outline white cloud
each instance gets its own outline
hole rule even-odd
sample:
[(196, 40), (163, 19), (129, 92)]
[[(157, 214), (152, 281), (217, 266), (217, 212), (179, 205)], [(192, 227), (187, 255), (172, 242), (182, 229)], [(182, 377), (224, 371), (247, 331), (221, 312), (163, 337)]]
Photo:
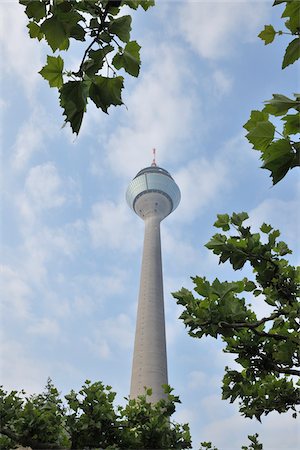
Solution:
[(213, 72), (212, 77), (215, 84), (214, 87), (214, 93), (218, 98), (223, 95), (228, 94), (231, 90), (233, 82), (232, 77), (230, 76), (222, 70), (218, 69)]
[(133, 341), (134, 333), (133, 335), (134, 324), (133, 320), (125, 313), (121, 313), (116, 317), (110, 318), (105, 320), (100, 323), (100, 327), (102, 331), (100, 333), (110, 339), (114, 346), (118, 346), (122, 349), (127, 350), (133, 348)]
[(107, 144), (107, 162), (113, 171), (127, 177), (132, 177), (134, 173), (151, 163), (152, 156), (151, 151), (152, 147), (158, 147), (158, 163), (162, 164), (164, 160), (176, 161), (180, 155), (184, 139), (188, 138), (193, 116), (193, 99), (188, 95), (189, 89), (189, 82), (190, 75), (183, 63), (185, 56), (178, 46), (165, 44), (160, 44), (159, 48), (154, 48), (151, 40), (151, 44), (146, 42), (143, 45), (143, 51), (152, 64), (141, 76), (134, 89), (125, 100), (128, 110), (126, 114), (126, 125), (122, 125), (116, 129)]
[(6, 265), (2, 265), (0, 268), (0, 290), (2, 294), (1, 297), (1, 317), (17, 318), (19, 320), (24, 320), (28, 318), (30, 314), (30, 308), (29, 299), (31, 295), (31, 288), (16, 270)]
[(127, 315), (122, 313), (115, 317), (105, 319), (99, 322), (95, 330), (92, 334), (92, 338), (88, 337), (84, 337), (84, 341), (92, 352), (93, 353), (103, 359), (111, 357), (116, 357), (118, 350), (131, 350), (133, 346), (134, 338), (133, 330), (134, 328), (132, 319)]
[(266, 7), (263, 3), (244, 1), (232, 1), (196, 2), (191, 0), (187, 0), (184, 5), (180, 5), (180, 14), (178, 14), (178, 25), (183, 37), (198, 54), (206, 59), (216, 60), (225, 58), (231, 55), (234, 51), (238, 43), (256, 39), (257, 33), (259, 28), (264, 22)]
[(191, 409), (184, 408), (180, 408), (180, 406), (178, 411), (176, 411), (175, 416), (176, 422), (181, 424), (184, 423), (189, 423), (193, 420), (195, 419), (195, 412), (190, 410)]
[(19, 128), (13, 148), (12, 161), (12, 167), (18, 171), (24, 170), (28, 165), (31, 159), (36, 153), (44, 151), (46, 147), (46, 139), (50, 139), (58, 131), (52, 120), (52, 118), (42, 106), (38, 105), (31, 108), (30, 115), (26, 119), (22, 126)]
[[(16, 193), (14, 197), (15, 202), (15, 206), (22, 219), (22, 226), (19, 228), (27, 235), (33, 231), (34, 227), (41, 217), (42, 213), (47, 210), (60, 207), (68, 200), (72, 200), (73, 193), (69, 192), (74, 189), (67, 180), (61, 177), (55, 165), (51, 162), (47, 162), (33, 167), (29, 170), (25, 180), (23, 190)], [(57, 239), (59, 238), (60, 232)]]
[[(84, 295), (80, 295), (76, 296), (74, 300), (72, 305), (76, 312), (81, 315), (89, 315), (94, 311), (96, 306), (95, 302), (92, 298), (87, 296), (83, 294)], [(68, 303), (68, 305), (70, 309), (70, 305)]]
[(30, 170), (25, 183), (25, 189), (30, 199), (38, 209), (45, 209), (59, 207), (65, 202), (65, 196), (61, 193), (62, 181), (54, 164), (50, 162), (33, 167)]
[(88, 227), (93, 244), (96, 247), (106, 247), (120, 250), (121, 251), (135, 251), (140, 244), (140, 241), (135, 238), (139, 220), (129, 208), (124, 199), (118, 203), (107, 201), (100, 202), (93, 205), (90, 219), (88, 221)]
[[(171, 269), (171, 264), (176, 266), (176, 272), (181, 275), (181, 279), (185, 279), (188, 272), (198, 270), (201, 249), (201, 245), (197, 243), (197, 246), (193, 243), (187, 241), (188, 236), (185, 236), (180, 227), (172, 227), (172, 224), (177, 221), (181, 222), (181, 217), (174, 218), (174, 221), (169, 224), (162, 224), (162, 248), (164, 259), (168, 258), (166, 263)], [(168, 279), (168, 288), (171, 288), (177, 285), (179, 281), (178, 278), (172, 286)]]
[(5, 387), (5, 389), (9, 391), (13, 389), (24, 389), (28, 394), (32, 393), (41, 392), (45, 384), (50, 371), (49, 370), (50, 363), (38, 361), (29, 354), (29, 350), (26, 346), (26, 343), (18, 342), (11, 340), (10, 341), (1, 339), (1, 351), (0, 364), (1, 382)]
[(2, 71), (11, 77), (16, 76), (16, 80), (20, 80), (29, 100), (33, 99), (35, 95), (35, 90), (38, 80), (42, 78), (38, 73), (42, 66), (41, 55), (41, 45), (29, 37), (28, 30), (26, 26), (28, 19), (24, 12), (24, 7), (19, 5), (17, 1), (13, 2), (3, 1), (0, 5), (0, 15), (1, 19), (0, 34), (0, 40), (2, 52), (1, 59), (6, 62), (2, 66)]
[(204, 372), (200, 371), (193, 371), (189, 374), (188, 387), (191, 389), (197, 389), (201, 388), (206, 384), (207, 380), (207, 376)]
[(100, 357), (100, 359), (107, 359), (111, 354), (111, 350), (108, 343), (106, 339), (99, 338), (95, 340), (94, 338), (92, 339), (85, 337), (84, 336), (83, 341), (87, 347), (95, 356)]
[(69, 258), (73, 255), (77, 245), (77, 237), (70, 233), (71, 227), (66, 226), (65, 228), (59, 228), (53, 229), (47, 228), (43, 228), (39, 231), (35, 230), (25, 238), (22, 249), (23, 261), (23, 272), (32, 285), (37, 285), (46, 282), (48, 272), (47, 265), (49, 262), (55, 260), (59, 255), (59, 260), (61, 263), (63, 257)]
[[(112, 268), (109, 275), (81, 275), (77, 277), (74, 286), (74, 290), (78, 284), (85, 286), (85, 292), (90, 291), (97, 299), (102, 301), (107, 298), (115, 295), (124, 292), (127, 275), (127, 273), (125, 270), (121, 270), (117, 268)], [(77, 295), (74, 300), (77, 305), (78, 300)], [(79, 304), (79, 310), (80, 308), (80, 302)]]
[(206, 158), (201, 158), (191, 161), (190, 161), (173, 176), (180, 187), (181, 193), (180, 215), (175, 216), (177, 221), (190, 221), (199, 215), (203, 210), (217, 195), (221, 195), (228, 186), (229, 184), (227, 176), (228, 169), (221, 159), (208, 161)]
[(40, 319), (36, 319), (27, 329), (27, 331), (31, 334), (48, 337), (53, 338), (57, 337), (60, 331), (58, 323), (55, 320), (47, 318), (44, 318)]

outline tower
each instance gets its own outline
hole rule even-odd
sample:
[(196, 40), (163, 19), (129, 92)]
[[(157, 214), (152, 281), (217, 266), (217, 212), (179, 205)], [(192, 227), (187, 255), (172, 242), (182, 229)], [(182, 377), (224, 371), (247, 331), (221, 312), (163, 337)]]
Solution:
[(135, 398), (139, 395), (144, 394), (144, 387), (152, 388), (151, 402), (155, 403), (164, 397), (162, 385), (168, 383), (164, 307), (160, 228), (160, 222), (176, 209), (180, 201), (180, 191), (177, 185), (169, 173), (156, 165), (154, 152), (154, 158), (151, 166), (140, 170), (129, 185), (126, 195), (127, 202), (133, 210), (145, 223), (145, 230), (139, 294), (134, 350), (131, 381), (130, 398)]

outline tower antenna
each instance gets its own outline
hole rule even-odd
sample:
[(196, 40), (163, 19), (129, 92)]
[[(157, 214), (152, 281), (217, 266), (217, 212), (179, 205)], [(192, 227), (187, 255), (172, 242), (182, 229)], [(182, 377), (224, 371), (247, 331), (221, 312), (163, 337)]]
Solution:
[(151, 166), (155, 166), (153, 167), (157, 166), (156, 161), (156, 150), (157, 149), (153, 148), (153, 158)]

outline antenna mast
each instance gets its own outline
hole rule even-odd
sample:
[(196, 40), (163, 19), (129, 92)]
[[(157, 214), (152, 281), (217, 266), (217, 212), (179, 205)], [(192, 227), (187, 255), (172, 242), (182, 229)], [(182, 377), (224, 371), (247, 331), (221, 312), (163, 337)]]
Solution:
[(157, 166), (156, 161), (156, 150), (157, 149), (153, 148), (153, 158), (151, 166)]

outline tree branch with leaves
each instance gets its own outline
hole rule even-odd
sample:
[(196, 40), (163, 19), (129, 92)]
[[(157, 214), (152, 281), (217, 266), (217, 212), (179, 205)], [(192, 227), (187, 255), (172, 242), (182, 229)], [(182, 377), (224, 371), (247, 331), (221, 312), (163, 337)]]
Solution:
[[(288, 171), (300, 165), (300, 94), (294, 94), (293, 99), (281, 94), (273, 94), (273, 98), (265, 102), (266, 106), (261, 111), (257, 110), (252, 110), (250, 118), (244, 126), (248, 132), (246, 136), (249, 142), (253, 145), (253, 149), (261, 152), (260, 158), (263, 163), (262, 168), (269, 170), (271, 174), (273, 185), (277, 183), (286, 175)], [(300, 57), (300, 4), (299, 0), (275, 0), (273, 6), (281, 4), (285, 4), (284, 10), (281, 17), (285, 20), (285, 31), (280, 30), (276, 31), (272, 25), (266, 25), (259, 36), (264, 42), (267, 45), (273, 42), (276, 36), (290, 35), (294, 38), (288, 45), (285, 52), (282, 65), (282, 69), (284, 69), (297, 61)], [(271, 121), (277, 122), (277, 117), (283, 122), (279, 130)]]
[(67, 51), (72, 41), (77, 41), (88, 44), (83, 53), (80, 64), (77, 70), (65, 70), (63, 57), (61, 53), (57, 56), (47, 55), (47, 63), (39, 72), (51, 87), (57, 88), (59, 92), (59, 99), (65, 118), (65, 123), (69, 123), (74, 133), (78, 134), (87, 108), (89, 99), (106, 114), (111, 105), (122, 105), (122, 90), (124, 86), (124, 77), (118, 74), (121, 69), (136, 78), (139, 74), (141, 61), (140, 56), (140, 45), (134, 40), (130, 40), (132, 17), (128, 15), (120, 15), (125, 6), (136, 10), (140, 5), (145, 11), (154, 4), (154, 0), (49, 0), (19, 0), (19, 3), (25, 6), (25, 12), (29, 20), (28, 27), (30, 37), (39, 40), (46, 40), (53, 53)]
[[(284, 412), (292, 409), (296, 418), (297, 412), (296, 407), (300, 405), (300, 382), (295, 378), (300, 376), (300, 304), (299, 300), (300, 282), (300, 268), (291, 266), (284, 257), (292, 252), (285, 243), (278, 240), (280, 233), (269, 225), (263, 224), (260, 229), (265, 238), (258, 233), (252, 233), (250, 227), (243, 224), (248, 217), (247, 213), (233, 214), (230, 218), (229, 214), (220, 214), (214, 226), (226, 232), (233, 231), (234, 235), (216, 233), (205, 246), (219, 257), (220, 263), (230, 262), (234, 270), (241, 270), (247, 262), (253, 269), (255, 280), (244, 278), (240, 281), (222, 282), (217, 278), (211, 283), (204, 277), (192, 277), (197, 298), (190, 290), (183, 288), (173, 295), (184, 308), (180, 318), (188, 329), (189, 335), (198, 338), (203, 336), (220, 337), (225, 344), (224, 352), (236, 355), (235, 361), (241, 366), (241, 370), (232, 370), (226, 367), (222, 390), (224, 399), (228, 399), (232, 402), (239, 398), (240, 404), (240, 411), (244, 416), (258, 419), (272, 411)], [(273, 312), (259, 320), (254, 310), (240, 294), (243, 293), (249, 297), (255, 298), (273, 308)]]

